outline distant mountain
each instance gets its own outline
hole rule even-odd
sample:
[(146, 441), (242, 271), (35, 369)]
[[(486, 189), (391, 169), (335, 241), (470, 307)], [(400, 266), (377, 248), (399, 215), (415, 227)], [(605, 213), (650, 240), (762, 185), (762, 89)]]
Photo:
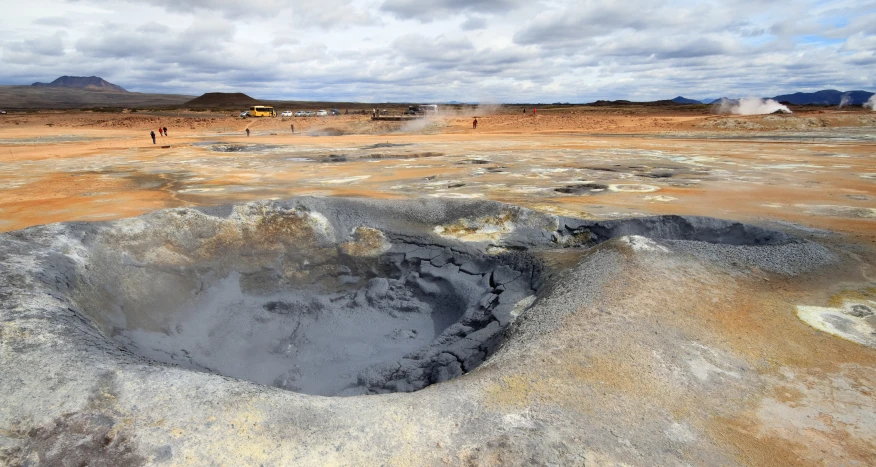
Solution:
[(693, 99), (689, 99), (681, 96), (678, 96), (670, 100), (678, 104), (702, 104), (702, 102)]
[(215, 92), (204, 94), (183, 104), (184, 107), (193, 108), (225, 108), (248, 107), (262, 104), (261, 102), (243, 93), (228, 93)]
[[(776, 96), (773, 99), (780, 102), (787, 102), (796, 105), (828, 105), (833, 106), (842, 104), (847, 105), (863, 105), (874, 93), (860, 90), (844, 92), (836, 90), (822, 90), (817, 92), (807, 93), (799, 92), (791, 94)], [(843, 103), (844, 96), (847, 100)]]
[(91, 89), (74, 88), (55, 86), (0, 86), (0, 102), (4, 108), (31, 109), (109, 108), (131, 108), (138, 109), (162, 107), (177, 107), (195, 96), (164, 94), (148, 94), (132, 92), (98, 91)]
[[(636, 106), (660, 107), (671, 106), (677, 106), (679, 103), (672, 100), (664, 100), (640, 102), (625, 100), (616, 100), (612, 101), (606, 100), (598, 100), (594, 102), (583, 104), (588, 106), (605, 107)], [(701, 102), (695, 101), (699, 104)]]
[(120, 86), (110, 83), (97, 76), (85, 77), (67, 76), (63, 76), (58, 78), (50, 83), (35, 82), (30, 86), (37, 87), (52, 87), (71, 88), (91, 90), (113, 91), (118, 92), (128, 92)]

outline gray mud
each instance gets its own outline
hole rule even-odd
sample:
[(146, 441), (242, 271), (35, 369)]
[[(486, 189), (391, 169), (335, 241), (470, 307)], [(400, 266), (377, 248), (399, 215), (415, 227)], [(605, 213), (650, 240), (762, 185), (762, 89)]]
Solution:
[[(568, 248), (584, 250), (619, 237), (643, 236), (685, 252), (779, 272), (797, 273), (829, 260), (829, 252), (815, 244), (778, 231), (713, 218), (666, 216), (613, 221), (590, 221), (553, 216), (493, 202), (430, 200), (388, 201), (329, 198), (301, 198), (280, 202), (261, 202), (211, 208), (163, 210), (137, 218), (100, 223), (53, 224), (0, 235), (0, 311), (4, 320), (43, 320), (53, 338), (77, 348), (84, 358), (113, 361), (112, 365), (172, 365), (309, 394), (341, 396), (413, 391), (458, 377), (486, 361), (509, 337), (510, 325), (534, 304), (555, 275), (545, 273), (544, 254)], [(52, 297), (52, 307), (37, 298), (43, 294)]]
[(275, 152), (282, 149), (286, 149), (286, 146), (279, 145), (259, 144), (240, 144), (218, 143), (196, 143), (195, 146), (206, 146), (210, 151), (226, 153), (250, 153), (271, 152)]
[(554, 191), (565, 194), (582, 195), (594, 195), (603, 193), (608, 189), (608, 185), (592, 183), (581, 183), (583, 184), (569, 185), (563, 187), (555, 188)]

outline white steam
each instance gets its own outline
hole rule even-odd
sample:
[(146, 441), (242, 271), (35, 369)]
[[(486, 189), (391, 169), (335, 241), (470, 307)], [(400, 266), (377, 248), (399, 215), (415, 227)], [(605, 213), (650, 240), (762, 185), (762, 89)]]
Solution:
[(753, 97), (736, 99), (723, 99), (717, 104), (719, 113), (726, 113), (738, 115), (755, 115), (770, 114), (778, 112), (787, 113), (792, 113), (788, 107), (772, 99), (765, 99)]
[(431, 123), (433, 123), (434, 116), (428, 116), (426, 117), (407, 121), (400, 127), (399, 132), (420, 132), (424, 130)]
[(876, 111), (876, 94), (872, 95), (869, 99), (863, 106), (873, 111)]
[(450, 120), (457, 118), (478, 118), (502, 113), (503, 108), (502, 104), (488, 102), (488, 103), (454, 105), (446, 105), (438, 104), (437, 112), (427, 113), (424, 118), (421, 118), (409, 120), (402, 124), (398, 131), (416, 133), (421, 132), (439, 127), (446, 126)]
[(853, 102), (852, 101), (851, 97), (847, 94), (843, 94), (838, 108), (842, 108), (851, 104)]

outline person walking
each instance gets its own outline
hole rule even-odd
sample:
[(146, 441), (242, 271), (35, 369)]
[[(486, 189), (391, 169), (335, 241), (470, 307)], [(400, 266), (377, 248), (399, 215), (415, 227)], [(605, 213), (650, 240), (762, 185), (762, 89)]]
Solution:
[(478, 122), (476, 117), (473, 121), (473, 130), (476, 130)]
[(168, 131), (166, 127), (163, 127), (163, 130), (164, 136), (168, 136)]
[(250, 135), (250, 129), (248, 128), (246, 128), (246, 131), (245, 129), (247, 137), (251, 136)]
[(522, 109), (522, 112), (525, 116), (526, 112), (526, 108), (524, 106)]
[(150, 135), (152, 139), (154, 145), (155, 143), (156, 145), (156, 136), (154, 131), (150, 131)]
[(535, 115), (537, 113), (537, 109), (535, 108), (533, 108), (532, 114)]
[(158, 131), (160, 136), (163, 136), (163, 131), (161, 127), (159, 127)]
[(290, 128), (292, 133), (294, 134), (294, 124), (290, 124)]

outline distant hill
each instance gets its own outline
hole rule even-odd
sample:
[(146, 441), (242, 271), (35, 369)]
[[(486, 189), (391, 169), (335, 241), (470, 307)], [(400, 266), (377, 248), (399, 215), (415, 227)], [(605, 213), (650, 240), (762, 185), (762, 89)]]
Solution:
[(120, 86), (108, 82), (101, 78), (96, 76), (86, 77), (66, 76), (62, 76), (49, 83), (34, 82), (31, 86), (36, 87), (53, 87), (70, 88), (120, 92), (128, 92)]
[[(652, 107), (657, 106), (657, 107), (668, 106), (677, 106), (680, 104), (672, 100), (662, 100), (646, 102), (637, 102), (626, 100), (616, 100), (612, 101), (604, 100), (598, 100), (592, 103), (582, 104), (587, 106), (608, 107), (631, 106), (648, 106)], [(697, 100), (696, 103), (700, 103)]]
[(776, 96), (773, 99), (780, 102), (787, 102), (796, 105), (828, 105), (833, 106), (841, 104), (845, 96), (848, 100), (843, 105), (863, 105), (874, 93), (860, 90), (843, 92), (836, 90), (822, 90), (816, 92), (808, 93), (800, 92)]
[(678, 104), (702, 104), (702, 102), (697, 100), (691, 99), (686, 98), (681, 96), (676, 97), (670, 100)]
[(213, 92), (204, 94), (183, 104), (184, 107), (191, 108), (229, 108), (248, 107), (263, 103), (243, 93), (229, 93)]
[(149, 94), (123, 91), (101, 90), (96, 90), (92, 88), (76, 88), (49, 86), (26, 86), (0, 86), (0, 106), (5, 109), (68, 109), (97, 107), (118, 108), (178, 107), (194, 97), (189, 95), (159, 94)]

